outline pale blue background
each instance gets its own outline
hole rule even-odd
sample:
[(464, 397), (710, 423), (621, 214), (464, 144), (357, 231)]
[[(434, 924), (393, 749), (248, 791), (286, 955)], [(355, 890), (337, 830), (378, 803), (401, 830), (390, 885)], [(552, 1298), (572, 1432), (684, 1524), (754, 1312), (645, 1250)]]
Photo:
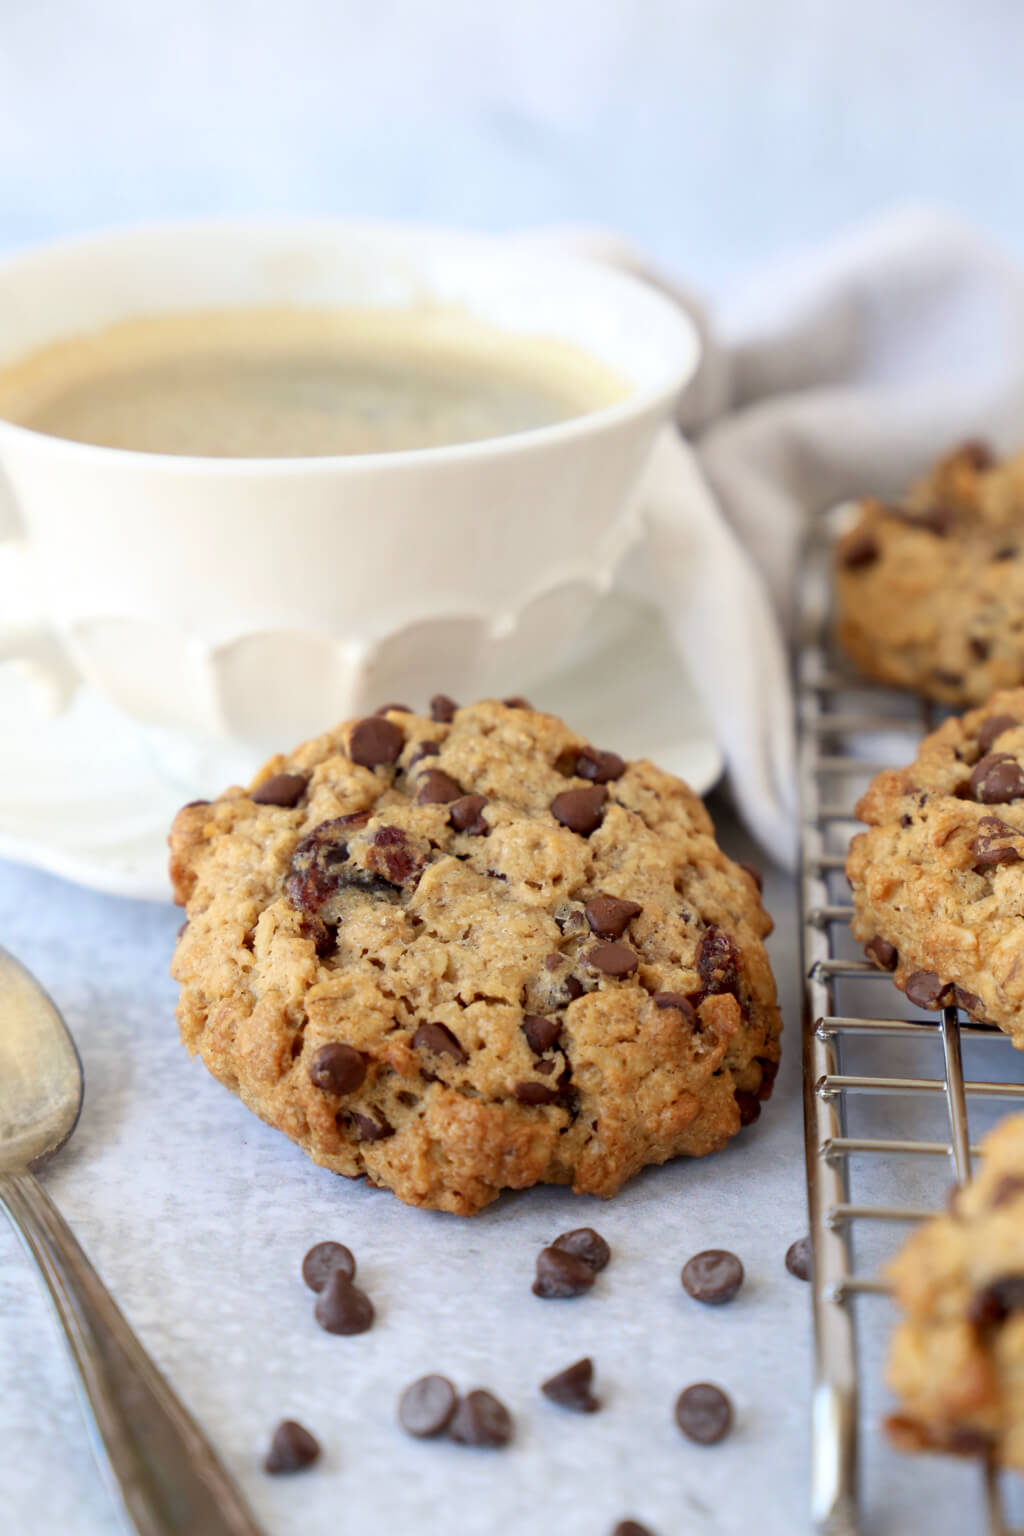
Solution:
[(900, 199), (923, 198), (953, 205), (1023, 251), (1024, 5), (1015, 0), (491, 0), (0, 0), (0, 245), (113, 221), (196, 212), (286, 210), (435, 218), (494, 229), (548, 221), (585, 220), (617, 225), (714, 292), (746, 270)]

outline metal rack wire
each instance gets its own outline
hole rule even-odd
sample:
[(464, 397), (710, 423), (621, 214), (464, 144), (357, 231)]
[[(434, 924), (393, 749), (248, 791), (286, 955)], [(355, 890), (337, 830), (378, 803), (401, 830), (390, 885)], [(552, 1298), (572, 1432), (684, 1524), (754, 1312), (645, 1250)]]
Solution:
[[(857, 1234), (880, 1223), (892, 1234), (892, 1252), (905, 1235), (898, 1225), (931, 1216), (938, 1205), (884, 1204), (851, 1196), (851, 1172), (855, 1163), (878, 1167), (881, 1156), (890, 1170), (910, 1168), (912, 1159), (948, 1162), (958, 1185), (971, 1179), (970, 1103), (1024, 1099), (1023, 1060), (1001, 1032), (962, 1021), (953, 1007), (922, 1019), (892, 1017), (904, 1005), (889, 976), (858, 956), (847, 928), (852, 915), (843, 868), (856, 799), (878, 769), (909, 761), (916, 739), (938, 723), (931, 708), (910, 696), (864, 684), (837, 653), (831, 641), (829, 569), (837, 519), (823, 522), (808, 548), (802, 595), (802, 628), (798, 686), (799, 764), (802, 820), (801, 885), (805, 1020), (803, 1038), (806, 1163), (814, 1278), (815, 1375), (812, 1424), (812, 1516), (819, 1536), (863, 1536), (860, 1464), (861, 1399), (857, 1297), (885, 1295), (886, 1287), (876, 1272), (861, 1273), (854, 1264)], [(986, 1065), (998, 1052), (1013, 1081), (974, 1080), (964, 1074), (964, 1046), (984, 1045)], [(886, 1095), (886, 1125), (867, 1135), (851, 1134), (851, 1108), (863, 1095), (875, 1103)], [(987, 1468), (983, 1501), (991, 1536), (1009, 1536), (999, 1479)], [(940, 1101), (945, 1111), (937, 1139), (922, 1137), (909, 1107), (924, 1098)], [(941, 1066), (934, 1077), (894, 1071), (893, 1041), (902, 1043), (894, 1063), (941, 1048)], [(851, 1071), (845, 1058), (868, 1041), (876, 1048), (870, 1071)], [(865, 1324), (883, 1328), (887, 1319), (873, 1314)]]

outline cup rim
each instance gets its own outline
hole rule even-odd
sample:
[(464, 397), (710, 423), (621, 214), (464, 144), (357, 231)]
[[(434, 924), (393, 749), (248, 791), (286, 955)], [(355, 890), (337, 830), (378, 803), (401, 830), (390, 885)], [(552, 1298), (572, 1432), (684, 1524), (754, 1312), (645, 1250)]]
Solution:
[(445, 241), (469, 251), (474, 247), (514, 255), (521, 265), (563, 273), (583, 269), (607, 284), (610, 291), (640, 296), (650, 308), (661, 308), (664, 324), (678, 333), (680, 361), (663, 381), (630, 390), (624, 398), (546, 426), (466, 442), (378, 452), (284, 457), (222, 457), (160, 453), (85, 443), (36, 430), (0, 416), (0, 436), (32, 444), (37, 450), (112, 467), (145, 468), (183, 475), (211, 475), (227, 478), (273, 473), (302, 477), (321, 474), (352, 476), (388, 469), (395, 474), (439, 465), (486, 460), (579, 441), (664, 410), (694, 379), (703, 356), (702, 338), (691, 315), (667, 294), (630, 272), (576, 253), (518, 253), (508, 236), (423, 222), (362, 218), (242, 218), (227, 216), (131, 223), (65, 235), (17, 249), (0, 258), (0, 279), (44, 256), (118, 239), (226, 231), (254, 234), (286, 231), (320, 237), (327, 233), (377, 234), (410, 240)]

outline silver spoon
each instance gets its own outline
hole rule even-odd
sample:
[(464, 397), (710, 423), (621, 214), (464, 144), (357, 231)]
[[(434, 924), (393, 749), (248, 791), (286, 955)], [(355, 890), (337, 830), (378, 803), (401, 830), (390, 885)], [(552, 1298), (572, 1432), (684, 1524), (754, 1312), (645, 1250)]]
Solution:
[(80, 1114), (84, 1089), (83, 1072), (75, 1045), (56, 1007), (34, 978), (6, 951), (0, 947), (0, 1201), (47, 1288), (78, 1373), (79, 1394), (97, 1461), (131, 1528), (143, 1536), (263, 1536), (204, 1435), (141, 1346), (58, 1211), (31, 1171), (56, 1153), (71, 1136)]

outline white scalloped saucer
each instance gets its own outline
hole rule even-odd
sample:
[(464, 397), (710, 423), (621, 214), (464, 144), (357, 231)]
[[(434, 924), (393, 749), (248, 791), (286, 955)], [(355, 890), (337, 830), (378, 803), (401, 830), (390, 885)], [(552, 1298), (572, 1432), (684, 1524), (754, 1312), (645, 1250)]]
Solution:
[[(166, 867), (166, 833), (173, 814), (186, 798), (217, 794), (229, 782), (245, 782), (261, 763), (231, 752), (209, 757), (199, 782), (194, 761), (187, 782), (178, 763), (172, 764), (159, 737), (122, 714), (89, 689), (81, 690), (65, 714), (44, 718), (33, 684), (16, 663), (0, 668), (0, 854), (107, 893), (157, 900), (170, 899)], [(652, 608), (617, 592), (606, 599), (562, 668), (529, 688), (532, 703), (562, 715), (599, 747), (612, 748), (627, 757), (648, 756), (704, 794), (719, 777), (723, 761), (692, 683)]]

